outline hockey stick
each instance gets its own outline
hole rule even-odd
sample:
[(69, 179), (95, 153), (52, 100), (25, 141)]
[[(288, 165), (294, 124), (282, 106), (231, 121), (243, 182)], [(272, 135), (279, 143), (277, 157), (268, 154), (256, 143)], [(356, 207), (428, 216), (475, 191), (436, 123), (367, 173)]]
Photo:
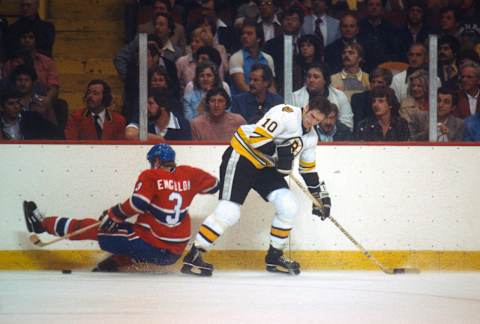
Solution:
[[(420, 273), (419, 269), (411, 268), (388, 268), (385, 266), (372, 255), (356, 240), (348, 233), (346, 229), (337, 222), (330, 214), (329, 219), (349, 240), (371, 261), (386, 274), (392, 274), (415, 273)], [(292, 174), (290, 174), (290, 177), (297, 185), (311, 200), (317, 207), (323, 208), (322, 202), (312, 195), (309, 190), (305, 187), (301, 181)]]
[(31, 243), (39, 247), (44, 247), (69, 238), (74, 236), (85, 232), (95, 227), (98, 227), (101, 222), (102, 221), (98, 221), (86, 227), (85, 227), (70, 233), (64, 236), (58, 237), (50, 241), (46, 242), (41, 241), (38, 235), (34, 234), (30, 235), (29, 239)]

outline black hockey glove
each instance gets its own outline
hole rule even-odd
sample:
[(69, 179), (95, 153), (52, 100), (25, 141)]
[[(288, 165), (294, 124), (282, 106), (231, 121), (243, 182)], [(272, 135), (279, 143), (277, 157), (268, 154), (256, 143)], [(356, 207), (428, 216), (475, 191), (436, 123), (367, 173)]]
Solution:
[(292, 147), (292, 142), (287, 140), (283, 143), (279, 144), (276, 145), (276, 155), (277, 153), (276, 167), (277, 171), (281, 173), (286, 175), (290, 174), (290, 173), (292, 169), (294, 158)]
[(312, 210), (312, 214), (313, 214), (319, 217), (322, 221), (329, 217), (330, 215), (331, 203), (331, 199), (327, 190), (326, 189), (325, 183), (322, 181), (320, 184), (320, 192), (316, 193), (313, 193), (313, 196), (322, 202), (323, 206), (323, 208), (321, 208), (313, 204)]
[(116, 222), (111, 218), (109, 216), (108, 210), (104, 210), (102, 214), (99, 219), (101, 222), (100, 226), (100, 230), (101, 230), (105, 232), (115, 232), (118, 228), (119, 223)]

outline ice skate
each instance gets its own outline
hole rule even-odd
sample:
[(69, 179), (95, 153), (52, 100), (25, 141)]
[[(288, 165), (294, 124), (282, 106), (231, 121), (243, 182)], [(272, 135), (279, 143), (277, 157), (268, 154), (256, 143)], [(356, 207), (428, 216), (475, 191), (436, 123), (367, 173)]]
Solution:
[(23, 208), (26, 225), (29, 232), (41, 233), (45, 232), (45, 230), (42, 224), (43, 216), (38, 209), (36, 204), (32, 201), (24, 201), (23, 204)]
[(300, 264), (297, 262), (283, 257), (283, 250), (277, 249), (272, 246), (271, 245), (265, 258), (266, 270), (270, 272), (276, 272), (294, 275), (300, 274)]
[(212, 264), (207, 263), (203, 261), (201, 254), (202, 253), (197, 247), (193, 246), (183, 260), (183, 265), (180, 271), (185, 274), (190, 274), (200, 276), (211, 276), (214, 268)]
[(119, 272), (121, 267), (126, 266), (132, 264), (132, 262), (130, 258), (122, 256), (114, 255), (110, 255), (110, 256), (98, 263), (96, 267), (91, 271), (94, 272)]

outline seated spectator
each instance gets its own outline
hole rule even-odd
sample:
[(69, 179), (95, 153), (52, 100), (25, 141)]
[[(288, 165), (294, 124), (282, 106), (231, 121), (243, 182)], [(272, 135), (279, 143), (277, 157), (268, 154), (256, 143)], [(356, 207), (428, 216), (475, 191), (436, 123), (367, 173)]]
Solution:
[[(18, 58), (29, 56), (28, 60), (30, 61), (30, 57), (36, 72), (38, 80), (47, 88), (46, 100), (46, 104), (51, 106), (53, 102), (57, 97), (59, 92), (59, 75), (55, 61), (36, 50), (36, 40), (38, 37), (37, 33), (31, 26), (27, 26), (22, 30), (18, 30), (17, 33), (19, 36), (19, 44), (20, 48), (16, 54), (15, 57), (7, 61), (3, 67), (3, 77), (7, 78), (16, 65), (19, 65)], [(29, 62), (23, 62), (22, 64), (29, 64)]]
[[(176, 67), (175, 66), (175, 61), (172, 61), (172, 55), (168, 55), (168, 51), (162, 49), (170, 46), (164, 44), (161, 38), (155, 34), (148, 34), (148, 48), (147, 55), (150, 55), (148, 59), (150, 67), (154, 65), (161, 65), (165, 67), (169, 75), (169, 77), (174, 87), (173, 95), (180, 96), (180, 90)], [(119, 50), (113, 60), (114, 65), (118, 73), (120, 78), (124, 83), (126, 85), (130, 78), (134, 77), (138, 80), (138, 56), (139, 40), (137, 36), (133, 41)], [(158, 20), (163, 22), (164, 17)], [(129, 75), (129, 69), (133, 74)]]
[(191, 30), (198, 26), (199, 20), (195, 18), (195, 16), (200, 17), (200, 20), (202, 20), (213, 28), (213, 34), (217, 43), (223, 45), (230, 55), (239, 49), (239, 43), (237, 35), (233, 27), (228, 24), (220, 18), (220, 14), (225, 10), (228, 5), (228, 3), (224, 1), (206, 0), (196, 2), (200, 5), (199, 10), (191, 10), (187, 19), (187, 23), (194, 22), (187, 27), (187, 30)]
[(400, 116), (408, 122), (411, 122), (412, 115), (419, 111), (428, 111), (429, 107), (429, 96), (428, 98), (429, 81), (428, 74), (423, 70), (418, 70), (410, 75), (409, 80), (407, 93), (407, 97), (400, 103), (400, 108), (399, 112)]
[(254, 64), (251, 68), (250, 76), (249, 91), (238, 95), (233, 96), (232, 105), (232, 112), (239, 114), (250, 123), (258, 121), (271, 107), (283, 103), (283, 98), (279, 96), (279, 95), (268, 90), (270, 88), (273, 81), (273, 77), (272, 72), (268, 66), (264, 64)]
[(264, 34), (264, 41), (266, 42), (275, 37), (282, 35), (283, 31), (282, 30), (281, 24), (276, 13), (277, 9), (276, 0), (257, 0), (256, 2), (258, 6), (259, 14), (257, 22), (263, 30)]
[[(408, 61), (409, 67), (404, 71), (394, 75), (391, 86), (395, 93), (399, 102), (401, 102), (407, 97), (407, 93), (409, 77), (412, 73), (420, 69), (427, 71), (428, 69), (427, 63), (428, 59), (428, 53), (427, 49), (425, 45), (421, 43), (415, 43), (410, 46), (408, 54)], [(441, 84), (440, 79), (437, 77), (437, 82), (438, 88)]]
[(190, 121), (204, 111), (204, 104), (203, 100), (207, 91), (213, 88), (223, 87), (224, 86), (221, 81), (218, 74), (217, 68), (214, 63), (207, 61), (197, 66), (194, 79), (192, 83), (193, 87), (191, 91), (186, 90), (183, 98), (184, 114), (185, 118)]
[(294, 106), (303, 107), (308, 104), (310, 95), (321, 95), (328, 99), (329, 102), (335, 104), (339, 110), (339, 120), (351, 129), (353, 128), (353, 115), (351, 107), (347, 97), (342, 91), (336, 89), (330, 85), (330, 77), (324, 66), (316, 64), (313, 64), (307, 72), (307, 78), (304, 87), (292, 93), (292, 103)]
[(364, 47), (366, 63), (364, 67), (365, 71), (369, 72), (380, 64), (389, 61), (397, 61), (399, 54), (399, 46), (396, 31), (393, 25), (383, 17), (384, 9), (384, 0), (366, 0), (366, 17), (359, 21), (359, 26), (360, 30), (358, 36), (359, 43)]
[(249, 0), (245, 0), (243, 1), (238, 1), (232, 9), (236, 10), (235, 11), (235, 19), (233, 23), (233, 28), (237, 29), (241, 26), (245, 18), (254, 20), (258, 18), (260, 13), (259, 12), (259, 5), (257, 5), (257, 1)]
[(63, 133), (56, 126), (45, 119), (38, 113), (34, 111), (26, 111), (22, 109), (20, 101), (22, 94), (15, 90), (10, 90), (5, 92), (1, 95), (0, 104), (1, 109), (0, 114), (0, 139), (9, 140), (24, 140), (47, 139), (63, 139)]
[[(293, 59), (293, 55), (297, 48), (296, 44), (301, 35), (301, 29), (304, 18), (304, 12), (298, 7), (293, 5), (284, 12), (282, 24), (283, 35), (277, 36), (265, 43), (264, 52), (271, 56), (273, 61), (271, 65), (269, 64), (270, 68), (271, 68), (275, 78), (275, 87), (280, 95), (283, 95), (284, 79), (284, 55), (285, 57), (284, 45), (285, 35), (292, 37), (292, 61)], [(265, 64), (265, 62), (259, 62)]]
[[(216, 26), (211, 24), (211, 20), (205, 19), (207, 20), (201, 20), (197, 22), (197, 25), (190, 34), (190, 40), (195, 35), (200, 37), (200, 41), (204, 44), (200, 46), (208, 46), (212, 47), (217, 50), (221, 58), (221, 64), (217, 64), (223, 73), (222, 77), (227, 74), (229, 65), (229, 59), (230, 55), (224, 45), (220, 44), (214, 36)], [(199, 28), (201, 28), (200, 34), (198, 34), (194, 31)], [(187, 53), (191, 53), (192, 51), (190, 47), (187, 47)], [(209, 33), (205, 33), (203, 29), (206, 29)]]
[(374, 113), (374, 117), (368, 117), (359, 123), (359, 126), (355, 133), (355, 139), (362, 141), (408, 141), (409, 137), (409, 131), (407, 122), (402, 118), (396, 116), (395, 110), (398, 110), (398, 102), (392, 90), (388, 88), (378, 88), (372, 90), (372, 109)]
[[(128, 51), (124, 51), (126, 47), (124, 47), (117, 55), (114, 63), (121, 78), (124, 82), (124, 104), (122, 112), (129, 122), (133, 116), (134, 112), (138, 111), (139, 89), (139, 72), (138, 47), (134, 50), (136, 51), (132, 57), (129, 57), (130, 53)], [(173, 62), (161, 56), (158, 48), (160, 47), (161, 41), (156, 37), (149, 35), (149, 39), (147, 47), (147, 68), (151, 69), (157, 66), (163, 66), (168, 75), (171, 96), (179, 100), (180, 96), (180, 91), (176, 68)]]
[(463, 48), (470, 49), (474, 48), (476, 45), (480, 44), (480, 21), (478, 18), (480, 15), (480, 5), (478, 1), (470, 0), (463, 0), (460, 6), (460, 9), (462, 16), (459, 22), (460, 38), (461, 43)]
[(361, 67), (364, 59), (363, 56), (364, 54), (361, 45), (353, 42), (352, 44), (346, 45), (342, 54), (342, 59), (343, 67), (342, 71), (331, 76), (331, 85), (337, 89), (343, 91), (347, 96), (350, 102), (353, 94), (360, 93), (370, 88), (368, 73), (364, 72)]
[(50, 22), (41, 19), (38, 14), (39, 0), (20, 0), (20, 16), (16, 22), (9, 26), (5, 40), (7, 52), (11, 54), (17, 51), (21, 47), (19, 43), (21, 34), (24, 33), (25, 28), (32, 30), (36, 36), (36, 49), (42, 54), (52, 57), (52, 51), (55, 38), (55, 26)]
[(35, 111), (52, 124), (57, 125), (57, 121), (55, 113), (51, 106), (46, 104), (45, 89), (39, 82), (35, 88), (35, 82), (37, 79), (36, 73), (33, 67), (25, 65), (18, 65), (12, 72), (10, 76), (11, 81), (15, 88), (22, 96), (20, 99), (20, 103), (23, 111)]
[(242, 48), (231, 56), (229, 64), (230, 71), (229, 72), (232, 80), (233, 92), (235, 95), (249, 90), (249, 79), (251, 67), (253, 64), (258, 63), (267, 64), (274, 72), (274, 65), (272, 57), (266, 53), (261, 51), (264, 37), (263, 34), (263, 29), (258, 26), (254, 21), (245, 20), (241, 29), (241, 40)]
[(399, 60), (403, 61), (407, 61), (406, 54), (413, 43), (423, 43), (427, 40), (428, 36), (431, 32), (430, 28), (427, 25), (425, 19), (427, 12), (427, 8), (424, 1), (420, 0), (412, 0), (407, 3), (406, 14), (407, 21), (405, 26), (398, 31), (399, 46), (400, 50), (399, 49), (400, 55)]
[(328, 66), (331, 72), (335, 73), (341, 71), (343, 66), (342, 61), (342, 54), (345, 46), (352, 43), (358, 43), (357, 37), (359, 32), (358, 21), (357, 17), (353, 14), (347, 13), (341, 17), (340, 22), (340, 29), (341, 37), (330, 44), (325, 48), (325, 62), (328, 62)]
[[(154, 90), (149, 93), (147, 105), (148, 121), (148, 140), (154, 140), (162, 142), (173, 140), (191, 140), (191, 130), (189, 122), (180, 116), (176, 116), (171, 110), (171, 107), (169, 106), (168, 93), (156, 90)], [(125, 138), (129, 140), (139, 140), (139, 121), (138, 117), (125, 127)]]
[(192, 32), (191, 36), (191, 40), (188, 53), (180, 58), (175, 62), (179, 81), (182, 90), (184, 89), (187, 83), (193, 80), (195, 69), (198, 62), (198, 58), (197, 49), (208, 46), (212, 52), (213, 50), (218, 52), (212, 55), (218, 55), (221, 61), (217, 63), (220, 78), (223, 80), (225, 72), (228, 70), (228, 63), (225, 50), (222, 45), (224, 55), (220, 57), (220, 52), (215, 48), (213, 48), (213, 36), (207, 27), (199, 27)]
[(110, 86), (104, 80), (93, 80), (88, 83), (86, 92), (84, 96), (86, 107), (82, 109), (77, 109), (70, 114), (65, 131), (65, 136), (67, 140), (117, 140), (124, 139), (125, 118), (118, 112), (107, 110), (113, 99)]
[(458, 40), (454, 37), (450, 35), (444, 35), (439, 38), (438, 43), (438, 74), (440, 79), (443, 86), (457, 80), (458, 78), (458, 67), (456, 57), (460, 49), (460, 44)]
[(316, 36), (321, 42), (324, 47), (332, 43), (341, 37), (339, 26), (339, 20), (328, 15), (327, 14), (329, 8), (330, 1), (324, 0), (314, 0), (311, 4), (312, 13), (305, 16), (302, 27), (302, 34), (312, 34)]
[(374, 68), (369, 75), (370, 89), (358, 94), (353, 94), (351, 101), (351, 105), (354, 117), (353, 116), (354, 124), (354, 132), (357, 130), (359, 122), (368, 117), (374, 116), (373, 111), (371, 107), (371, 90), (378, 88), (383, 87), (383, 88), (390, 87), (392, 80), (393, 76), (391, 71), (386, 69), (380, 68)]
[(323, 54), (323, 46), (320, 42), (318, 38), (313, 35), (303, 35), (298, 39), (297, 43), (298, 49), (297, 54), (294, 55), (293, 64), (292, 78), (293, 86), (293, 91), (300, 89), (304, 84), (306, 79), (306, 75), (309, 67), (314, 63), (321, 64), (324, 62)]
[(227, 111), (230, 105), (230, 98), (227, 92), (222, 88), (213, 88), (207, 92), (205, 99), (205, 112), (202, 114), (194, 118), (191, 123), (193, 140), (204, 141), (220, 141), (229, 142), (238, 127), (246, 123), (245, 119), (241, 115)]
[(163, 57), (173, 62), (174, 62), (185, 53), (183, 50), (172, 43), (170, 39), (174, 32), (175, 24), (172, 16), (168, 14), (160, 13), (155, 16), (154, 34), (160, 39), (163, 46), (161, 49), (161, 53)]
[(454, 6), (448, 5), (450, 6), (443, 7), (440, 11), (440, 35), (450, 35), (460, 40), (459, 19), (459, 14), (457, 10)]
[(463, 119), (467, 117), (472, 116), (479, 112), (480, 112), (480, 102), (479, 98), (480, 90), (480, 65), (476, 63), (472, 62), (468, 62), (461, 65), (460, 70), (460, 88), (458, 102), (454, 115), (458, 117)]
[(174, 87), (166, 70), (164, 66), (154, 66), (149, 70), (148, 77), (148, 89), (161, 91), (168, 94), (169, 106), (173, 114), (177, 116), (183, 117), (183, 107), (179, 99), (171, 92)]
[(480, 141), (480, 112), (476, 112), (475, 114), (468, 117), (464, 120), (464, 141), (476, 141), (476, 142)]
[(338, 115), (339, 111), (337, 106), (332, 103), (332, 110), (328, 116), (321, 122), (315, 127), (315, 132), (316, 131), (320, 142), (346, 141), (350, 141), (353, 140), (353, 135), (351, 130), (345, 125), (338, 120)]
[[(444, 88), (439, 88), (437, 96), (437, 141), (441, 142), (454, 141), (462, 141), (464, 134), (464, 121), (452, 115), (457, 101), (457, 96), (454, 91)], [(410, 123), (409, 121), (410, 139), (414, 141), (429, 141), (429, 117), (428, 112), (422, 111), (418, 111), (413, 114)]]
[[(170, 15), (172, 12), (172, 6), (170, 0), (154, 0), (152, 6), (152, 11), (151, 9), (152, 16), (151, 20), (150, 20), (145, 23), (138, 26), (138, 32), (150, 34), (154, 33), (155, 27), (155, 19), (158, 14), (163, 14)], [(174, 22), (173, 34), (169, 38), (173, 45), (179, 48), (182, 53), (184, 53), (186, 49), (186, 35), (184, 27), (180, 23)]]

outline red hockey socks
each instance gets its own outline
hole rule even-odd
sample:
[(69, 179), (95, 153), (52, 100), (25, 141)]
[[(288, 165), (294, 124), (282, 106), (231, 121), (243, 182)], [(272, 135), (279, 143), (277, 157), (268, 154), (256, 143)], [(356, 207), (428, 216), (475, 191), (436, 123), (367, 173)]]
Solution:
[[(83, 219), (76, 219), (54, 216), (50, 216), (52, 217), (47, 217), (42, 221), (42, 225), (48, 233), (57, 236), (64, 236), (68, 234), (76, 231), (80, 229), (88, 226), (97, 222), (98, 220), (89, 218)], [(70, 240), (97, 240), (98, 230), (99, 228), (95, 227), (91, 229), (79, 234), (73, 236), (68, 239)]]

